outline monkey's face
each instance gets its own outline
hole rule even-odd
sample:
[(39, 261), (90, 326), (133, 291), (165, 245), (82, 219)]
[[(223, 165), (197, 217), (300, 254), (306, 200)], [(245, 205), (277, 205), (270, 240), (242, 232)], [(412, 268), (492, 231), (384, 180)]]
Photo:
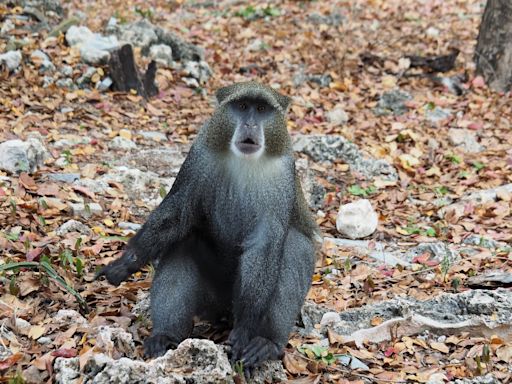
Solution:
[(233, 134), (230, 145), (230, 150), (237, 156), (244, 158), (259, 158), (265, 151), (266, 132), (276, 118), (277, 110), (264, 99), (244, 97), (233, 101), (227, 105), (229, 113), (235, 125)]

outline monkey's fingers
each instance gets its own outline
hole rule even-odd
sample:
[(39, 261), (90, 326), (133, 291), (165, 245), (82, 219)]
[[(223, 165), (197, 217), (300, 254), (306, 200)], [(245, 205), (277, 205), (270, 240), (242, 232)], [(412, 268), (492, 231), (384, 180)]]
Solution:
[(177, 345), (169, 336), (165, 335), (153, 335), (146, 339), (144, 343), (144, 354), (146, 357), (153, 358), (161, 356), (165, 354), (169, 348), (175, 348)]
[(244, 350), (242, 355), (242, 359), (244, 363), (244, 367), (254, 367), (262, 362), (267, 360), (276, 359), (279, 355), (279, 349), (276, 344), (269, 340), (260, 336), (253, 338)]

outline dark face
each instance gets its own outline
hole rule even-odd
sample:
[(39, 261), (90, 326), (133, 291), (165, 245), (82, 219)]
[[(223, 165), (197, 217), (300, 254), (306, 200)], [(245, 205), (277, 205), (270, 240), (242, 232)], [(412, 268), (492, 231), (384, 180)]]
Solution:
[(244, 98), (233, 101), (228, 104), (229, 111), (236, 124), (231, 144), (231, 149), (236, 155), (244, 157), (259, 157), (263, 152), (265, 148), (265, 128), (274, 118), (277, 111), (269, 103), (262, 99)]

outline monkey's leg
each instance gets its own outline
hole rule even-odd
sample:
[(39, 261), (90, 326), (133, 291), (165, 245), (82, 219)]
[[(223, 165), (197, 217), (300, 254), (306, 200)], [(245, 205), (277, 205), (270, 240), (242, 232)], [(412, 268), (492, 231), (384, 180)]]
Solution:
[[(190, 334), (193, 328), (193, 317), (210, 304), (212, 294), (208, 292), (209, 287), (199, 270), (198, 266), (192, 254), (186, 253), (182, 249), (177, 254), (162, 258), (157, 268), (151, 289), (151, 315), (153, 326), (152, 335), (144, 342), (145, 354), (151, 357), (162, 356), (170, 347), (175, 347)], [(189, 251), (194, 250), (189, 245)]]
[(279, 279), (272, 299), (269, 304), (268, 311), (260, 325), (256, 336), (252, 338), (244, 349), (242, 355), (242, 359), (247, 367), (253, 367), (266, 360), (278, 359), (281, 355), (284, 347), (288, 341), (289, 334), (296, 320), (304, 301), (306, 295), (309, 289), (314, 268), (314, 245), (306, 236), (291, 227), (285, 241), (279, 272)]
[(197, 315), (207, 318), (213, 318), (229, 309), (231, 301), (230, 292), (223, 284), (223, 278), (215, 280), (221, 274), (216, 265), (212, 263), (216, 256), (209, 242), (196, 233), (193, 233), (184, 240), (174, 246), (172, 251), (163, 257), (155, 268), (155, 275), (151, 289), (151, 314), (153, 325), (152, 336), (145, 341), (145, 354), (152, 357), (163, 355), (171, 347), (175, 347), (184, 339), (189, 336), (193, 328), (193, 317)]

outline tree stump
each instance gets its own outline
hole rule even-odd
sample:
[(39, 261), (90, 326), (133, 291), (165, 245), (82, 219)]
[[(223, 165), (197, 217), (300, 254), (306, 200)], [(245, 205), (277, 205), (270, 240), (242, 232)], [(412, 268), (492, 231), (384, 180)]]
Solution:
[(480, 27), (474, 59), (476, 64), (476, 72), (483, 77), (490, 88), (497, 91), (509, 91), (512, 85), (512, 2), (509, 0), (488, 0), (485, 8)]
[(154, 82), (156, 71), (156, 62), (152, 61), (143, 75), (138, 69), (135, 62), (132, 48), (130, 44), (126, 44), (117, 50), (112, 52), (109, 62), (110, 75), (113, 81), (113, 90), (123, 92), (127, 92), (134, 90), (140, 95), (147, 99), (152, 96), (158, 94), (158, 89)]

